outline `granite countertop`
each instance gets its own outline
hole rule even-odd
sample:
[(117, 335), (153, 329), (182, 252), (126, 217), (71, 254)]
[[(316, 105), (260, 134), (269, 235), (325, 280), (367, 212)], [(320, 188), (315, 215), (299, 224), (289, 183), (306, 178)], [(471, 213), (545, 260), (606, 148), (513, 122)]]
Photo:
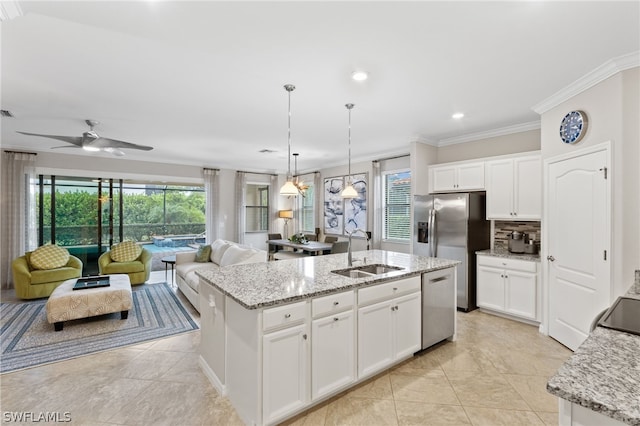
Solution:
[[(569, 359), (547, 383), (547, 390), (552, 394), (566, 400), (630, 425), (640, 425), (640, 336), (601, 327), (596, 328)], [(640, 293), (633, 292), (633, 288), (624, 296), (640, 299)]]
[(224, 267), (216, 271), (196, 271), (202, 279), (232, 298), (247, 309), (253, 309), (287, 303), (350, 289), (418, 275), (422, 273), (451, 267), (461, 263), (458, 261), (379, 250), (353, 252), (353, 267), (365, 264), (384, 264), (403, 268), (402, 270), (364, 278), (351, 278), (331, 273), (332, 270), (347, 268), (347, 253), (328, 255), (303, 257), (298, 259), (282, 260)]
[(540, 260), (540, 254), (525, 254), (513, 253), (509, 252), (507, 248), (500, 247), (496, 247), (493, 249), (491, 249), (476, 251), (476, 254), (498, 257), (515, 259), (539, 262)]

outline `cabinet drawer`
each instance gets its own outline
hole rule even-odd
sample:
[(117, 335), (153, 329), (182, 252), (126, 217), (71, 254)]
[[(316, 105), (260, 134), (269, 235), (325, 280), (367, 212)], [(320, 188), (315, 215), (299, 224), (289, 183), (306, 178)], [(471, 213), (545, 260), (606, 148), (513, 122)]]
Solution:
[(293, 325), (304, 322), (306, 318), (307, 304), (306, 302), (300, 302), (263, 310), (263, 331), (271, 330), (280, 327)]
[(504, 269), (516, 270), (528, 272), (537, 272), (537, 262), (517, 259), (506, 258), (490, 256), (478, 255), (477, 258), (478, 265), (482, 266), (486, 266)]
[(352, 308), (355, 301), (355, 296), (353, 291), (349, 291), (316, 298), (312, 300), (312, 314), (313, 318), (316, 318), (334, 313), (337, 313)]
[(361, 306), (369, 304), (380, 300), (389, 299), (397, 296), (420, 291), (421, 287), (421, 276), (416, 276), (410, 278), (398, 280), (358, 290), (358, 305)]

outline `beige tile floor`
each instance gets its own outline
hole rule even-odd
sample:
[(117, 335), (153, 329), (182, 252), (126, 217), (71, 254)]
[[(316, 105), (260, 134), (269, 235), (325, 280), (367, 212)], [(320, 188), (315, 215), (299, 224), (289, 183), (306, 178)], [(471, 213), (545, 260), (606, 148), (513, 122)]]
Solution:
[[(458, 341), (441, 344), (421, 353), (398, 366), (286, 422), (292, 425), (557, 425), (557, 400), (545, 391), (546, 380), (571, 355), (570, 351), (553, 340), (538, 333), (537, 328), (477, 311), (458, 314)], [(7, 412), (70, 412), (73, 425), (233, 425), (242, 423), (227, 399), (219, 395), (201, 372), (198, 362), (199, 331), (177, 336), (0, 376), (0, 397), (3, 425)], [(151, 282), (164, 281), (164, 271), (153, 273)], [(11, 299), (11, 292), (2, 291), (2, 300)]]

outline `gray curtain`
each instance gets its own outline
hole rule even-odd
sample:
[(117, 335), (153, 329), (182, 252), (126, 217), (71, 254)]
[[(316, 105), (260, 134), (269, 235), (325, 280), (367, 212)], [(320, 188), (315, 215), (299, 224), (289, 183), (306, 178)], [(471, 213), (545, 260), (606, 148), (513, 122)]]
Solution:
[(206, 215), (205, 229), (206, 235), (206, 242), (209, 244), (219, 238), (220, 234), (220, 188), (219, 177), (220, 171), (216, 169), (209, 169), (205, 168), (203, 171), (206, 199), (205, 215)]
[(382, 210), (383, 190), (382, 180), (381, 163), (378, 161), (372, 161), (373, 179), (373, 189), (372, 193), (373, 209), (372, 249), (380, 249), (382, 240), (382, 227), (383, 229), (382, 220), (384, 215)]
[(278, 179), (277, 175), (270, 176), (269, 197), (268, 204), (269, 202), (269, 217), (270, 219), (268, 223), (268, 233), (275, 233), (279, 232), (278, 227), (278, 206), (279, 188), (277, 187)]
[(236, 234), (236, 242), (243, 244), (245, 240), (246, 218), (246, 187), (247, 177), (245, 172), (238, 171), (236, 173), (235, 188)]
[(0, 241), (2, 242), (0, 250), (0, 266), (2, 287), (13, 288), (11, 266), (12, 259), (22, 255), (27, 251), (36, 248), (37, 243), (36, 236), (36, 221), (34, 200), (29, 195), (30, 178), (35, 177), (35, 170), (36, 154), (4, 151), (2, 155), (2, 174), (0, 202)]

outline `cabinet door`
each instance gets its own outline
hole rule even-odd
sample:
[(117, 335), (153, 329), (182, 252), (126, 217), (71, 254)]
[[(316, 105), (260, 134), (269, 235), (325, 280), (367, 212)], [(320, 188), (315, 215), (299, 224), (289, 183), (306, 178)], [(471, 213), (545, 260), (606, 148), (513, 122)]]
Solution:
[(361, 378), (377, 372), (392, 362), (394, 358), (393, 345), (393, 339), (392, 312), (391, 308), (393, 304), (392, 300), (388, 300), (358, 309), (358, 377)]
[(400, 358), (409, 356), (421, 349), (421, 294), (420, 292), (394, 299), (392, 309), (394, 324), (394, 358)]
[(355, 330), (354, 311), (350, 310), (313, 321), (312, 326), (313, 341), (312, 346), (312, 371), (311, 375), (312, 391), (312, 401), (320, 398), (347, 384), (354, 382), (356, 378), (355, 355)]
[(309, 351), (308, 324), (303, 324), (268, 334), (263, 336), (263, 423), (271, 423), (296, 410), (306, 405), (309, 399), (308, 392), (309, 361), (308, 357)]
[(430, 170), (432, 171), (430, 175), (432, 185), (430, 185), (433, 192), (438, 192), (455, 190), (456, 180), (456, 166), (444, 166), (442, 167), (434, 167)]
[(525, 157), (514, 160), (514, 205), (515, 217), (519, 220), (541, 220), (542, 204), (542, 187), (541, 160), (540, 156), (532, 156), (530, 157)]
[(477, 272), (477, 306), (502, 311), (504, 311), (505, 305), (504, 270), (480, 265), (478, 265)]
[(473, 163), (471, 164), (463, 164), (458, 166), (456, 188), (458, 190), (480, 190), (485, 189), (485, 172), (484, 163)]
[(506, 299), (505, 305), (505, 309), (508, 313), (529, 319), (536, 320), (537, 306), (537, 274), (528, 272), (505, 270), (505, 281), (506, 291), (505, 295)]
[(490, 161), (486, 163), (487, 178), (486, 183), (486, 215), (487, 219), (514, 219), (513, 196), (513, 159), (502, 160)]

